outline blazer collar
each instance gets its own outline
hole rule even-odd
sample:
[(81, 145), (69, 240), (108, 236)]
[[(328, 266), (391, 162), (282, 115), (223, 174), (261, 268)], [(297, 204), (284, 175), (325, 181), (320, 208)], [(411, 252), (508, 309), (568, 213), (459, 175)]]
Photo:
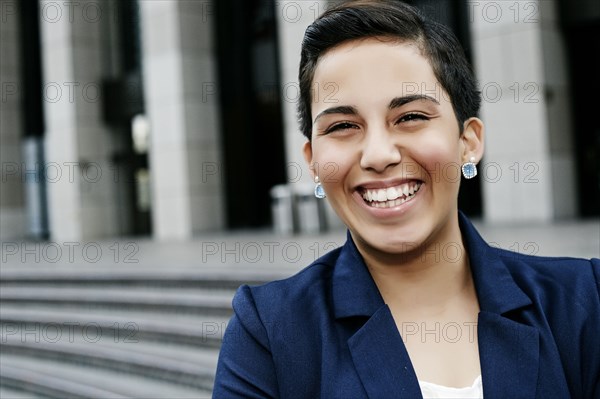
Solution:
[(465, 215), (459, 211), (459, 223), (464, 245), (469, 257), (470, 264), (481, 311), (502, 314), (532, 304), (531, 300), (517, 285), (504, 262), (498, 255), (498, 250), (491, 247), (485, 242)]
[[(503, 260), (498, 256), (498, 251), (488, 246), (464, 215), (459, 212), (459, 221), (464, 244), (468, 254), (481, 310), (478, 317), (478, 336), (484, 395), (488, 398), (524, 398), (535, 397), (539, 363), (539, 331), (535, 328), (510, 319), (502, 314), (530, 304), (530, 300), (515, 282)], [(356, 370), (369, 398), (389, 397), (400, 398), (419, 398), (421, 394), (416, 374), (388, 306), (384, 302), (359, 252), (348, 233), (348, 238), (338, 258), (333, 273), (333, 296), (335, 317), (367, 316), (365, 323), (347, 341)]]
[(512, 320), (506, 313), (532, 304), (531, 299), (522, 291), (513, 278), (504, 260), (499, 255), (500, 251), (491, 247), (484, 241), (464, 214), (459, 212), (459, 221), (464, 244), (468, 253), (476, 290), (481, 311), (478, 316), (478, 330), (479, 352), (485, 398), (535, 398), (539, 366), (539, 332), (537, 328)]
[(372, 277), (361, 255), (353, 242), (350, 232), (348, 230), (346, 243), (343, 247), (337, 260), (333, 273), (333, 287), (334, 313), (336, 318), (340, 318), (356, 316), (365, 316), (370, 317), (380, 308), (385, 304)]
[[(486, 243), (463, 213), (459, 211), (459, 223), (466, 251), (468, 255), (481, 310), (501, 315), (532, 303), (530, 299), (517, 285), (503, 261), (498, 255), (497, 251)], [(347, 240), (340, 253), (333, 272), (333, 293), (335, 317), (340, 318), (356, 316), (372, 316), (384, 303), (375, 283), (372, 278), (362, 257), (348, 232)]]

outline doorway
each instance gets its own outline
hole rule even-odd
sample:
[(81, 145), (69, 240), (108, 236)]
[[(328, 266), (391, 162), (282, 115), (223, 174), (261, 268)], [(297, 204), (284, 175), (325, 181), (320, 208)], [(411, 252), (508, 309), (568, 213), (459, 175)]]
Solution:
[(272, 186), (286, 182), (285, 161), (280, 93), (277, 29), (274, 2), (267, 0), (220, 0), (214, 2), (216, 21), (217, 52), (219, 77), (222, 143), (224, 166), (224, 187), (226, 195), (226, 219), (228, 228), (251, 228), (264, 227), (271, 224), (271, 213), (269, 191)]

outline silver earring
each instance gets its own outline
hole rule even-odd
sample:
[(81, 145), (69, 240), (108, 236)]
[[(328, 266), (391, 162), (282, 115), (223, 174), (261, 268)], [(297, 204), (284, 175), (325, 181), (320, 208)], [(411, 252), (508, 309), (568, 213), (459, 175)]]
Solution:
[(477, 175), (477, 168), (475, 162), (474, 164), (475, 158), (471, 157), (469, 162), (467, 162), (463, 163), (462, 168), (461, 166), (463, 176), (467, 179), (471, 179)]
[(316, 198), (322, 199), (326, 197), (326, 194), (323, 188), (321, 183), (319, 181), (319, 177), (317, 176), (316, 175), (314, 180), (316, 184), (314, 190), (314, 194)]

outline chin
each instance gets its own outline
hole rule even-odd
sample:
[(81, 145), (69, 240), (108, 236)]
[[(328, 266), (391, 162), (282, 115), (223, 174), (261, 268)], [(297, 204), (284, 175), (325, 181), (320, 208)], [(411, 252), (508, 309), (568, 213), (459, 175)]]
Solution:
[(379, 252), (391, 255), (399, 255), (408, 253), (423, 245), (426, 239), (422, 231), (416, 231), (415, 227), (410, 228), (407, 226), (400, 228), (383, 228), (373, 227), (369, 232), (359, 230), (354, 232), (353, 237), (357, 238), (364, 244)]

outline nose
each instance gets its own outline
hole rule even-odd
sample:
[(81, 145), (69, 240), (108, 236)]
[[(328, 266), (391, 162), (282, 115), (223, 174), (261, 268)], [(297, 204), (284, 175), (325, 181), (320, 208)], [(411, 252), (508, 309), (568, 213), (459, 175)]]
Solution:
[(363, 141), (363, 147), (361, 156), (360, 165), (363, 169), (373, 171), (380, 173), (385, 171), (389, 167), (398, 164), (401, 160), (400, 148), (395, 141), (392, 134), (385, 129), (378, 129), (376, 130), (368, 131)]

